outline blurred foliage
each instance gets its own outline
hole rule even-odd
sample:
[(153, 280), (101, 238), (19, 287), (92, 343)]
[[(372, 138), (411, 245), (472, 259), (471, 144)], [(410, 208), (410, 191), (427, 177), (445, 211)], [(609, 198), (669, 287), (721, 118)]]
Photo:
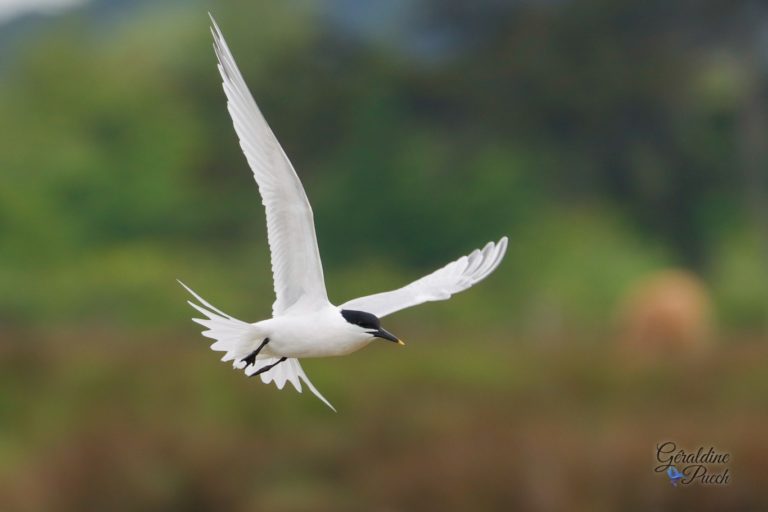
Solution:
[[(767, 459), (764, 367), (768, 313), (768, 9), (758, 0), (653, 1), (649, 0), (394, 1), (96, 0), (55, 18), (0, 27), (0, 510), (652, 510), (764, 510), (768, 506), (762, 489)], [(334, 416), (312, 397), (260, 386), (214, 361), (192, 323), (179, 277), (229, 314), (252, 321), (268, 316), (273, 295), (262, 205), (228, 117), (207, 29), (206, 9), (215, 13), (256, 99), (297, 169), (312, 203), (331, 299), (336, 301), (401, 285), (503, 234), (510, 237), (508, 255), (493, 276), (469, 293), (387, 317), (387, 326), (413, 343), (401, 351), (376, 344), (348, 358), (305, 362), (308, 375), (342, 412)], [(675, 489), (651, 470), (653, 445), (671, 437), (688, 446), (713, 445), (733, 453), (733, 484), (726, 488)]]
[[(431, 343), (412, 344), (404, 351), (381, 345), (350, 357), (306, 362), (305, 367), (340, 411), (335, 415), (311, 395), (259, 386), (212, 360), (186, 337), (156, 336), (140, 351), (127, 334), (113, 334), (108, 345), (93, 331), (89, 340), (63, 331), (0, 354), (0, 503), (3, 511), (158, 510), (269, 510), (278, 512), (360, 510), (524, 510), (539, 511), (650, 510), (764, 510), (768, 503), (763, 487), (768, 447), (764, 401), (768, 383), (764, 367), (766, 345), (738, 344), (693, 358), (675, 356), (643, 365), (612, 350), (586, 351), (575, 345), (548, 351), (514, 344), (502, 333), (481, 341), (475, 332), (416, 332), (422, 340), (429, 335), (441, 340), (439, 352)], [(665, 476), (654, 472), (653, 446), (670, 438), (685, 446), (712, 445), (731, 454), (732, 485), (672, 488)], [(475, 346), (467, 358), (466, 339)]]
[[(667, 3), (583, 1), (561, 3), (423, 2), (400, 8), (409, 22), (377, 37), (366, 37), (333, 19), (337, 9), (365, 15), (344, 3), (277, 3), (255, 6), (233, 1), (212, 5), (254, 93), (302, 178), (312, 201), (330, 289), (355, 294), (396, 285), (504, 233), (511, 237), (511, 252), (495, 279), (501, 282), (473, 298), (460, 299), (464, 319), (496, 308), (492, 322), (527, 321), (533, 312), (552, 307), (568, 326), (598, 329), (628, 282), (650, 270), (673, 264), (692, 267), (711, 283), (727, 325), (749, 329), (766, 327), (766, 222), (749, 206), (765, 200), (765, 139), (747, 145), (750, 122), (745, 112), (764, 94), (766, 64), (743, 58), (746, 36), (735, 28), (707, 35), (714, 13)], [(172, 2), (164, 7), (145, 7), (104, 28), (76, 12), (49, 24), (3, 71), (0, 97), (1, 150), (0, 225), (3, 235), (0, 270), (0, 316), (7, 323), (21, 325), (93, 322), (176, 324), (181, 311), (174, 279), (179, 277), (226, 304), (251, 303), (246, 317), (255, 320), (271, 301), (262, 211), (226, 112), (202, 9)], [(382, 264), (391, 268), (391, 279), (362, 278), (359, 270)], [(748, 23), (751, 3), (743, 2), (730, 16), (737, 27)], [(760, 158), (758, 177), (750, 177), (745, 161)]]

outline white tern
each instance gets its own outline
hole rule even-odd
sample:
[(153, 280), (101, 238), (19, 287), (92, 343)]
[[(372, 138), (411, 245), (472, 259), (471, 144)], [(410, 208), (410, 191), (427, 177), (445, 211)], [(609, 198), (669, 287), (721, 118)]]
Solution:
[(214, 46), (229, 111), (243, 151), (257, 183), (266, 212), (267, 230), (276, 298), (272, 308), (272, 318), (253, 323), (239, 320), (219, 310), (182, 283), (198, 302), (188, 302), (205, 317), (193, 320), (206, 328), (202, 335), (215, 340), (211, 348), (225, 353), (221, 361), (232, 361), (235, 368), (243, 370), (247, 376), (259, 376), (264, 383), (274, 382), (280, 390), (288, 381), (301, 393), (302, 380), (313, 394), (335, 411), (333, 407), (310, 382), (299, 363), (299, 358), (345, 355), (361, 349), (377, 338), (403, 345), (401, 340), (380, 326), (380, 318), (400, 310), (426, 302), (444, 300), (484, 279), (499, 265), (506, 251), (507, 237), (492, 242), (401, 288), (351, 300), (339, 306), (333, 305), (327, 297), (311, 207), (298, 177), (251, 95), (217, 24), (211, 16)]

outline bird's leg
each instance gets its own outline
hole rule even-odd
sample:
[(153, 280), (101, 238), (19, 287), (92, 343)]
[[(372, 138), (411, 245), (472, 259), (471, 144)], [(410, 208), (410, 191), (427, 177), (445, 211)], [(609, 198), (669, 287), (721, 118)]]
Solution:
[(284, 356), (274, 363), (261, 368), (257, 371), (249, 376), (249, 377), (253, 377), (269, 370), (281, 363), (287, 359), (288, 358)]
[(240, 360), (246, 363), (246, 369), (250, 365), (255, 365), (255, 359), (260, 352), (266, 344), (270, 341), (268, 337), (263, 340), (263, 341), (256, 350), (254, 350), (251, 354)]

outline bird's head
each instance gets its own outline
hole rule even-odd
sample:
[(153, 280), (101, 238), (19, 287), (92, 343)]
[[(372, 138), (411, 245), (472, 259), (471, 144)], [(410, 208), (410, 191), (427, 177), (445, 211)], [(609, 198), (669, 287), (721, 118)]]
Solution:
[(367, 334), (374, 338), (379, 338), (393, 342), (401, 345), (405, 345), (403, 341), (398, 338), (381, 327), (379, 318), (371, 313), (354, 310), (341, 310), (341, 314), (348, 324), (361, 333)]

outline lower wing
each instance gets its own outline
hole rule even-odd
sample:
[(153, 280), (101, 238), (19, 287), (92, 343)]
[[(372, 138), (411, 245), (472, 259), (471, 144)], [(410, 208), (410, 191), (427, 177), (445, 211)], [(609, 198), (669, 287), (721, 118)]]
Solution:
[(502, 237), (497, 243), (489, 242), (482, 250), (478, 249), (450, 263), (434, 272), (398, 289), (354, 299), (340, 306), (341, 309), (358, 310), (372, 313), (380, 318), (400, 310), (426, 302), (444, 300), (448, 299), (454, 294), (467, 289), (491, 274), (501, 262), (505, 253), (508, 241), (507, 237)]

